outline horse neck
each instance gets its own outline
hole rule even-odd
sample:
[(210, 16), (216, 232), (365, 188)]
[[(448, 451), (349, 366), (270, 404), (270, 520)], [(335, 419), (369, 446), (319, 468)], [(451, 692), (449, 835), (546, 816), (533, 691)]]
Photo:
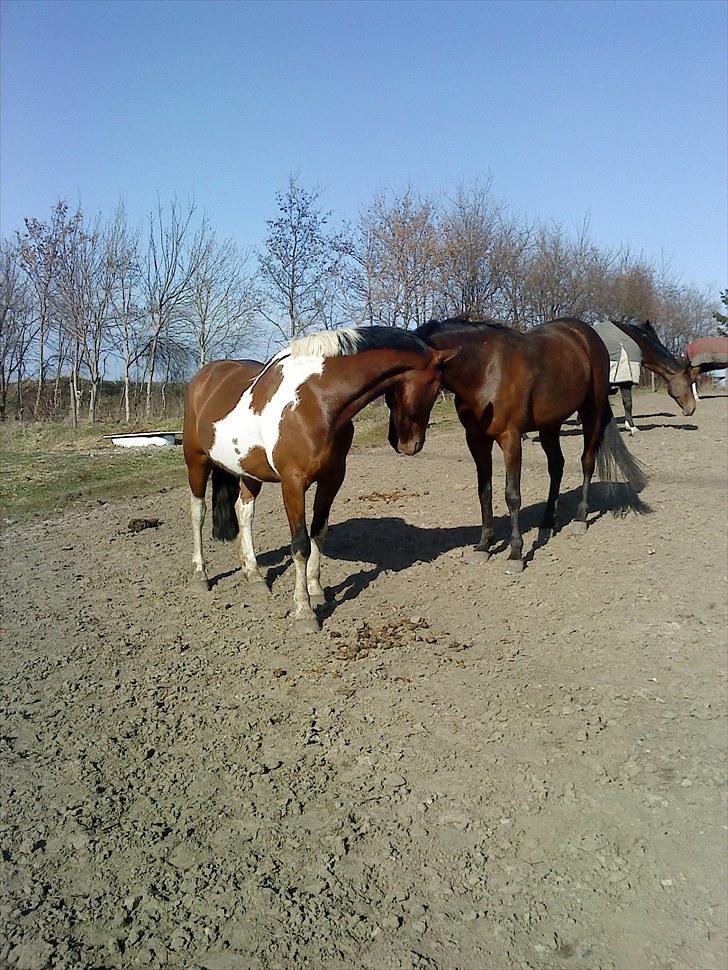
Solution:
[(432, 335), (429, 342), (438, 349), (458, 349), (454, 358), (443, 366), (443, 386), (457, 397), (467, 403), (479, 398), (488, 354), (495, 350), (497, 336), (486, 330), (475, 330), (471, 333), (459, 331), (450, 333), (446, 331)]
[[(406, 371), (421, 367), (422, 363), (422, 356), (415, 352), (386, 349), (364, 351), (356, 355), (327, 358), (324, 375), (328, 372), (331, 381), (335, 388), (335, 409), (338, 413), (338, 423), (343, 423), (351, 419), (368, 404), (386, 392), (389, 387)], [(327, 398), (331, 390), (327, 384)]]
[(660, 342), (650, 335), (646, 334), (634, 325), (624, 324), (619, 327), (638, 344), (643, 356), (642, 362), (645, 367), (667, 380), (684, 370), (685, 366), (678, 361)]

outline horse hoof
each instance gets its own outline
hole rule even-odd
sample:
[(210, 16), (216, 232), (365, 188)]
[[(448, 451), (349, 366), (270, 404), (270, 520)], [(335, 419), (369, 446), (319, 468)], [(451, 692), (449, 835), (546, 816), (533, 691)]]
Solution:
[(326, 598), (323, 592), (319, 594), (309, 594), (309, 600), (312, 608), (320, 607), (326, 605)]
[(272, 593), (264, 577), (258, 572), (247, 577), (251, 590), (262, 593), (269, 594)]
[(587, 531), (587, 522), (579, 520), (575, 520), (571, 523), (570, 530), (573, 535), (584, 535)]
[(508, 560), (506, 565), (505, 572), (508, 575), (514, 575), (522, 573), (524, 569), (524, 564), (522, 559), (515, 559), (513, 560)]
[(209, 580), (205, 573), (200, 571), (195, 571), (190, 581), (192, 587), (201, 592), (209, 592)]
[(295, 618), (294, 624), (297, 632), (303, 634), (308, 634), (319, 633), (321, 629), (321, 626), (318, 620), (315, 616), (311, 615), (312, 616), (304, 616)]
[(554, 535), (554, 530), (549, 528), (539, 528), (538, 535), (538, 543), (543, 544), (547, 543)]

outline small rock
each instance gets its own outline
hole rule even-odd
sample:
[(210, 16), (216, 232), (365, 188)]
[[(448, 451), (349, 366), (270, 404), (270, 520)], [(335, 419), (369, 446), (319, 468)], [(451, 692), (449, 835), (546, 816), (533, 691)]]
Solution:
[(151, 518), (147, 519), (143, 518), (133, 518), (128, 521), (127, 530), (132, 533), (135, 534), (146, 529), (153, 528), (158, 528), (161, 524), (161, 520), (157, 518)]
[(384, 778), (382, 784), (384, 788), (395, 789), (403, 787), (407, 785), (406, 779), (401, 775), (393, 774)]

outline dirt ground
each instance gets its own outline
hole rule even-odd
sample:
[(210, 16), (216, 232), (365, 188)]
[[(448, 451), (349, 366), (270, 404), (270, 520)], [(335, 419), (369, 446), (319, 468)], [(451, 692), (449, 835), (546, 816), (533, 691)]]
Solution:
[[(595, 511), (585, 537), (562, 532), (533, 550), (547, 489), (545, 460), (537, 442), (524, 442), (525, 572), (506, 576), (503, 550), (486, 563), (467, 553), (478, 537), (474, 471), (459, 428), (434, 428), (417, 458), (401, 458), (385, 446), (354, 453), (334, 513), (322, 578), (330, 596), (320, 636), (298, 637), (290, 628), (293, 576), (279, 488), (264, 487), (256, 517), (257, 550), (273, 586), (269, 598), (242, 585), (235, 545), (206, 543), (214, 586), (206, 598), (188, 586), (191, 542), (185, 489), (69, 511), (46, 521), (9, 527), (3, 535), (3, 685), (0, 964), (16, 967), (383, 968), (723, 968), (727, 966), (726, 654), (728, 397), (711, 396), (687, 419), (665, 395), (637, 397), (642, 433), (626, 441), (653, 475), (645, 494), (653, 513), (619, 518)], [(574, 426), (566, 428), (562, 523), (575, 513), (581, 441)], [(495, 484), (498, 537), (507, 536), (500, 455)], [(160, 527), (129, 532), (131, 517), (159, 517)]]

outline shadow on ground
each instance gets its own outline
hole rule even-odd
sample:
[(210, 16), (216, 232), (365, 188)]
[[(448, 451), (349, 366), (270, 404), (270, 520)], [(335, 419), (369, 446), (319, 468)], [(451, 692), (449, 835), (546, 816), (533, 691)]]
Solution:
[[(323, 616), (330, 615), (339, 604), (354, 599), (384, 572), (401, 572), (421, 562), (429, 563), (456, 549), (471, 550), (480, 539), (480, 526), (460, 526), (448, 528), (426, 528), (414, 525), (399, 517), (372, 517), (350, 518), (331, 527), (323, 554), (329, 559), (368, 564), (327, 589), (328, 603), (323, 609)], [(630, 491), (627, 485), (618, 484), (611, 486), (598, 482), (591, 486), (591, 511), (588, 519), (590, 526), (607, 513), (622, 514), (629, 508), (641, 514), (648, 514), (653, 510)], [(276, 549), (259, 554), (258, 561), (262, 569), (267, 569), (267, 583), (272, 586), (291, 565), (290, 546), (284, 545)], [(575, 488), (561, 496), (559, 503), (559, 520), (561, 529), (574, 519), (581, 494), (581, 488)], [(503, 552), (509, 547), (510, 529), (510, 516), (505, 515), (494, 518), (495, 538), (491, 551), (494, 556)], [(546, 505), (542, 502), (524, 508), (521, 512), (521, 527), (524, 535), (538, 527)], [(527, 565), (546, 543), (535, 540), (524, 556)], [(234, 568), (211, 579), (211, 586), (240, 570)]]

